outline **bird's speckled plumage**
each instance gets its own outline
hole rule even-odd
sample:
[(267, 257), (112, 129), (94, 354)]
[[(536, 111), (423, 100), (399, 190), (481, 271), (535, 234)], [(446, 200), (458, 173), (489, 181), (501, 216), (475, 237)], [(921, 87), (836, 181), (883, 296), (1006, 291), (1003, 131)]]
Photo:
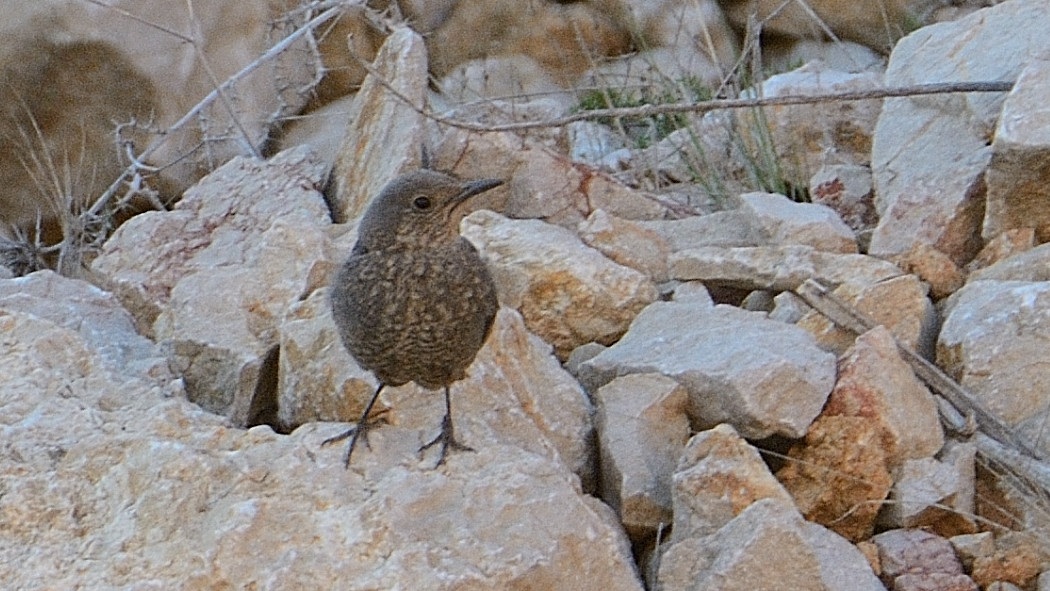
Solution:
[(441, 434), (424, 448), (442, 441), (441, 463), (448, 445), (464, 447), (453, 440), (448, 393), (449, 384), (463, 378), (491, 329), (498, 307), (495, 286), (483, 260), (469, 242), (459, 235), (458, 227), (469, 198), (501, 184), (498, 180), (463, 181), (435, 171), (421, 170), (400, 176), (385, 187), (368, 208), (360, 224), (358, 240), (331, 287), (331, 302), (334, 319), (344, 344), (361, 366), (372, 371), (381, 383), (356, 428), (331, 441), (353, 436), (346, 456), (347, 465), (358, 435), (368, 426), (364, 421), (381, 388), (412, 382), (430, 389), (445, 388), (447, 411)]

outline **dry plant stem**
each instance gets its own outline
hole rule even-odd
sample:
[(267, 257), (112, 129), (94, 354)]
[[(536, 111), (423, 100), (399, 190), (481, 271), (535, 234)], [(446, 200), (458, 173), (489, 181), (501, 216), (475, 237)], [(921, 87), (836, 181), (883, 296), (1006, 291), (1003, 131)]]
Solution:
[[(115, 180), (91, 207), (88, 211), (93, 215), (97, 214), (118, 190), (126, 178), (135, 174), (138, 162), (144, 161), (157, 150), (177, 131), (188, 124), (206, 107), (229, 91), (234, 84), (287, 49), (297, 40), (342, 13), (345, 2), (340, 0), (329, 0), (315, 4), (314, 9), (323, 11), (276, 44), (255, 60), (247, 65), (214, 89), (192, 108), (180, 119), (168, 128), (167, 132), (155, 141), (135, 158), (120, 177)], [(117, 8), (109, 7), (132, 19), (171, 34), (176, 37), (190, 43), (194, 43), (193, 39), (185, 35), (154, 24)], [(109, 6), (97, 0), (84, 0), (100, 6)]]
[[(947, 427), (957, 432), (965, 432), (965, 420), (962, 415), (971, 414), (976, 420), (979, 430), (995, 441), (1031, 459), (1042, 460), (1043, 454), (1015, 435), (1012, 429), (943, 371), (910, 348), (897, 342), (897, 346), (903, 358), (912, 368), (916, 375), (938, 395), (949, 402), (957, 414), (945, 413), (945, 407), (941, 405), (941, 416)], [(860, 334), (878, 325), (872, 319), (831, 293), (830, 289), (813, 279), (808, 279), (795, 292), (811, 306), (840, 326)]]

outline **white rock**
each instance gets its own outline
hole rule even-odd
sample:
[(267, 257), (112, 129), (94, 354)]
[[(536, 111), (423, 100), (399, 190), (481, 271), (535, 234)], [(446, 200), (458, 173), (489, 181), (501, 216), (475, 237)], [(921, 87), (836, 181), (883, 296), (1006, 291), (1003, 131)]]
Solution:
[(857, 252), (857, 244), (853, 232), (831, 208), (813, 203), (797, 203), (782, 195), (771, 193), (749, 193), (742, 196), (743, 205), (742, 210), (751, 216), (768, 237), (772, 245), (782, 245), (793, 244), (810, 246), (821, 251), (848, 254)]
[(649, 279), (639, 272), (611, 261), (596, 250), (584, 245), (576, 235), (565, 229), (536, 220), (512, 220), (488, 211), (479, 211), (467, 217), (462, 224), (462, 234), (475, 245), (492, 269), (502, 303), (520, 311), (529, 329), (554, 346), (559, 356), (566, 357), (573, 348), (592, 341), (608, 345), (625, 332), (637, 313), (657, 297), (657, 291)]
[(580, 365), (580, 381), (592, 393), (615, 377), (635, 373), (659, 373), (675, 379), (689, 391), (690, 417), (696, 428), (708, 428), (727, 421), (748, 438), (765, 438), (775, 433), (794, 438), (801, 437), (821, 409), (834, 383), (834, 356), (817, 348), (810, 335), (797, 327), (769, 320), (761, 313), (747, 312), (734, 307), (678, 302), (656, 302), (647, 307), (634, 321), (626, 335), (617, 344)]

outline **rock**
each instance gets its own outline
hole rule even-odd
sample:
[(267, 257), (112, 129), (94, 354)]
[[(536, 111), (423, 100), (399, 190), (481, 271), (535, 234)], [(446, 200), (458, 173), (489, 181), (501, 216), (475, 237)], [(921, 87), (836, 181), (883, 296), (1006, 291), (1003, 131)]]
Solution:
[(983, 557), (991, 556), (995, 550), (995, 543), (994, 534), (989, 531), (985, 531), (977, 533), (952, 536), (949, 541), (952, 545), (964, 568), (968, 572), (972, 572), (973, 562), (978, 557)]
[[(869, 284), (844, 283), (833, 290), (832, 293), (872, 319), (879, 325), (886, 327), (897, 341), (927, 357), (932, 359), (938, 318), (934, 307), (926, 296), (927, 288), (915, 275), (903, 275)], [(814, 335), (819, 345), (826, 350), (840, 355), (853, 345), (857, 335), (839, 327), (817, 311), (807, 310), (797, 324)]]
[(67, 278), (46, 270), (36, 272), (17, 279), (0, 280), (0, 309), (30, 314), (75, 332), (92, 349), (98, 352), (101, 362), (108, 370), (163, 384), (175, 379), (169, 367), (166, 355), (154, 342), (142, 336), (135, 330), (134, 321), (113, 295), (81, 280)]
[(823, 39), (830, 35), (834, 38), (857, 42), (883, 53), (889, 50), (904, 33), (912, 29), (942, 3), (928, 0), (896, 0), (877, 7), (838, 0), (821, 0), (807, 3), (805, 7), (796, 5), (786, 6), (772, 0), (749, 2), (742, 0), (730, 0), (724, 4), (727, 16), (734, 27), (740, 30), (745, 29), (750, 19), (762, 23), (763, 32), (794, 38)]
[(891, 589), (939, 589), (967, 591), (978, 591), (977, 584), (963, 573), (962, 567), (955, 555), (948, 540), (934, 534), (918, 529), (896, 529), (878, 535), (871, 539), (877, 545), (882, 566), (882, 579)]
[(280, 325), (280, 351), (277, 376), (277, 423), (283, 431), (289, 432), (305, 423), (313, 421), (357, 421), (378, 384), (371, 372), (362, 369), (345, 348), (333, 321), (327, 287), (315, 291), (303, 301), (294, 303), (289, 307)]
[(538, 97), (557, 100), (563, 110), (571, 106), (571, 97), (543, 65), (529, 55), (515, 54), (474, 59), (460, 63), (437, 83), (441, 93), (440, 98), (452, 105), (468, 105), (472, 103), (498, 100), (519, 103)]
[(994, 281), (981, 280), (969, 283), (947, 301), (945, 318), (937, 344), (937, 363), (986, 407), (1037, 448), (1050, 449), (1043, 434), (1046, 414), (1050, 409), (1042, 393), (1050, 386), (1050, 374), (1041, 359), (1050, 335), (1050, 282)]
[[(767, 173), (775, 174), (790, 186), (807, 187), (813, 174), (827, 163), (848, 164), (864, 166), (870, 164), (872, 139), (882, 106), (881, 99), (858, 101), (815, 102), (811, 104), (771, 106), (756, 110), (734, 111), (736, 130), (753, 154), (776, 159), (776, 169)], [(769, 77), (762, 85), (761, 96), (770, 97), (793, 95), (821, 95), (830, 93), (863, 91), (882, 87), (882, 76), (871, 73), (847, 73), (823, 69), (819, 63), (811, 63), (799, 69)], [(773, 154), (765, 155), (771, 149)]]
[(318, 187), (324, 173), (306, 149), (298, 149), (278, 155), (268, 162), (238, 158), (221, 167), (188, 192), (171, 212), (151, 212), (136, 217), (117, 229), (91, 267), (134, 316), (139, 330), (170, 348), (173, 368), (186, 380), (189, 397), (208, 410), (228, 416), (239, 426), (266, 419), (259, 414), (273, 409), (278, 326), (288, 306), (322, 285), (334, 263), (329, 257), (328, 238), (322, 230), (329, 217)]
[(969, 282), (986, 281), (1016, 281), (1041, 282), (1050, 281), (1050, 244), (1042, 244), (1004, 259), (988, 267), (974, 272), (969, 278)]
[(879, 447), (884, 451), (887, 465), (893, 471), (906, 461), (933, 457), (945, 443), (939, 419), (937, 404), (929, 391), (918, 379), (909, 366), (900, 356), (894, 338), (885, 327), (879, 326), (857, 337), (855, 345), (838, 360), (838, 379), (823, 411), (824, 416), (853, 416), (866, 418), (874, 424), (881, 433), (882, 442)]
[(701, 247), (672, 253), (669, 260), (671, 277), (675, 279), (701, 281), (708, 285), (749, 290), (759, 289), (777, 291), (793, 290), (811, 277), (828, 284), (836, 285), (847, 282), (873, 283), (902, 275), (901, 270), (893, 264), (866, 255), (825, 253), (806, 246), (790, 245), (777, 247), (753, 247), (735, 248)]
[(615, 134), (608, 126), (588, 121), (578, 121), (569, 124), (566, 128), (569, 145), (569, 156), (572, 160), (586, 163), (595, 166), (601, 165), (607, 155), (617, 150), (624, 148), (625, 144), (622, 137)]
[(973, 580), (984, 588), (996, 581), (1010, 583), (1028, 589), (1050, 561), (1047, 550), (1027, 532), (1011, 532), (1001, 536), (996, 540), (994, 553), (989, 556), (979, 556), (974, 559), (972, 574)]
[(670, 525), (672, 521), (672, 502), (671, 483), (676, 465), (689, 437), (690, 429), (685, 410), (687, 399), (686, 391), (673, 380), (656, 374), (636, 374), (618, 378), (599, 389), (595, 396), (595, 424), (598, 434), (602, 479), (602, 497), (617, 513), (629, 536), (636, 541), (653, 537), (661, 525)]
[[(458, 382), (451, 388), (457, 437), (472, 447), (502, 445), (515, 446), (562, 463), (582, 478), (585, 487), (591, 490), (596, 481), (594, 458), (593, 408), (589, 399), (576, 381), (560, 366), (549, 345), (527, 330), (520, 314), (503, 307), (498, 314), (492, 332), (468, 372), (468, 378)], [(428, 390), (414, 384), (385, 389), (380, 399), (390, 410), (384, 415), (389, 423), (408, 435), (397, 435), (410, 440), (415, 449), (435, 435), (444, 411), (444, 401), (440, 391)]]
[(331, 170), (339, 154), (351, 122), (350, 117), (354, 109), (355, 96), (351, 95), (342, 97), (304, 115), (297, 117), (284, 126), (278, 141), (278, 150), (283, 151), (307, 144), (324, 164), (326, 170)]
[(921, 528), (945, 537), (976, 532), (976, 524), (972, 517), (975, 513), (975, 449), (973, 444), (957, 444), (950, 447), (937, 459), (931, 457), (904, 461), (896, 475), (896, 481), (890, 495), (891, 502), (887, 505), (881, 517), (883, 524), (889, 528)]
[(842, 590), (881, 591), (883, 588), (860, 552), (838, 536), (817, 525), (804, 521), (790, 504), (777, 499), (762, 499), (749, 506), (718, 532), (705, 538), (692, 538), (670, 546), (661, 557), (658, 588), (668, 591), (695, 590)]
[(874, 197), (871, 169), (866, 166), (845, 164), (824, 165), (809, 179), (809, 192), (813, 203), (827, 206), (836, 212), (844, 223), (856, 232), (867, 230), (875, 226), (878, 220), (873, 201)]
[(850, 73), (871, 72), (880, 72), (885, 69), (886, 60), (884, 56), (870, 48), (857, 43), (841, 40), (808, 39), (781, 37), (767, 37), (762, 39), (762, 54), (763, 66), (772, 72), (785, 72), (796, 68), (800, 64), (807, 64), (811, 62), (820, 62), (823, 69)]
[[(948, 255), (958, 266), (966, 263), (981, 249), (980, 232), (985, 204), (985, 175), (993, 150), (988, 144), (1006, 96), (1000, 93), (972, 93), (886, 99), (876, 130), (872, 150), (872, 166), (881, 221), (872, 238), (869, 253), (882, 257), (906, 252), (917, 243), (925, 243)], [(895, 46), (885, 77), (885, 86), (903, 86), (926, 82), (1016, 80), (1030, 57), (1050, 48), (1050, 38), (1034, 31), (1029, 24), (1046, 18), (1045, 4), (1040, 0), (1023, 0), (994, 6), (954, 22), (941, 23), (915, 31)]]
[(1007, 95), (994, 137), (991, 160), (986, 174), (987, 190), (987, 206), (982, 233), (985, 238), (991, 238), (1009, 229), (1034, 228), (1039, 242), (1050, 240), (1050, 216), (1046, 213), (1050, 193), (1050, 110), (1047, 106), (1050, 102), (1050, 59), (1033, 59), (1024, 65), (1011, 92)]
[(592, 393), (615, 377), (635, 373), (658, 373), (674, 379), (688, 390), (690, 418), (694, 428), (705, 429), (724, 422), (731, 423), (744, 437), (758, 439), (778, 434), (793, 438), (802, 436), (823, 405), (834, 381), (834, 357), (818, 349), (808, 334), (798, 328), (766, 319), (763, 314), (748, 312), (733, 307), (679, 302), (656, 302), (644, 309), (633, 322), (629, 331), (615, 345), (580, 365), (580, 382)]
[(496, 280), (501, 302), (520, 311), (529, 329), (554, 346), (560, 358), (564, 358), (576, 347), (589, 342), (611, 344), (625, 332), (637, 313), (657, 297), (656, 289), (648, 279), (638, 271), (616, 264), (582, 243), (572, 232), (537, 220), (512, 220), (488, 211), (479, 211), (466, 218), (462, 227), (463, 235), (475, 245), (488, 262)]
[[(331, 188), (329, 192), (334, 221), (341, 222), (355, 219), (362, 215), (369, 202), (391, 180), (401, 174), (418, 167), (424, 144), (423, 116), (416, 110), (422, 108), (427, 87), (426, 47), (421, 37), (409, 28), (401, 27), (390, 34), (377, 55), (373, 67), (382, 78), (382, 82), (372, 75), (366, 77), (354, 99), (346, 119), (349, 123), (331, 174)], [(406, 104), (403, 97), (410, 99), (413, 104)]]
[(786, 466), (777, 472), (777, 477), (791, 494), (798, 509), (808, 520), (821, 524), (853, 542), (871, 537), (878, 512), (892, 485), (892, 479), (888, 470), (880, 430), (869, 418), (840, 416), (820, 416), (813, 424), (803, 440), (791, 448)]
[(907, 252), (893, 257), (893, 261), (905, 272), (915, 274), (929, 285), (930, 295), (937, 300), (943, 299), (958, 290), (964, 283), (966, 279), (964, 271), (946, 254), (926, 244), (917, 243)]
[(857, 252), (857, 244), (852, 230), (846, 226), (834, 211), (827, 207), (811, 203), (797, 203), (782, 195), (770, 193), (748, 193), (741, 197), (743, 204), (742, 211), (752, 217), (774, 245), (796, 244), (810, 246), (821, 251), (848, 254)]
[(602, 210), (595, 210), (587, 219), (578, 226), (577, 231), (584, 243), (598, 250), (607, 257), (617, 263), (641, 272), (654, 282), (663, 282), (668, 280), (667, 260), (670, 253), (670, 246), (661, 235), (639, 223), (610, 216)]
[[(363, 464), (346, 471), (339, 450), (319, 447), (323, 438), (334, 434), (336, 425), (304, 427), (290, 436), (278, 436), (265, 426), (243, 431), (181, 399), (177, 381), (166, 388), (113, 372), (81, 334), (26, 313), (0, 311), (0, 333), (5, 353), (0, 358), (0, 372), (5, 386), (3, 451), (0, 455), (1, 511), (5, 523), (0, 560), (20, 567), (0, 570), (0, 587), (7, 589), (177, 587), (232, 588), (246, 585), (273, 589), (332, 588), (348, 584), (377, 588), (437, 589), (446, 587), (616, 589), (640, 590), (627, 542), (609, 509), (580, 492), (578, 479), (558, 463), (514, 447), (494, 446), (452, 455), (442, 470), (430, 470), (416, 460)], [(380, 429), (372, 443), (381, 448), (385, 438)]]
[(476, 201), (476, 205), (497, 211), (513, 218), (539, 218), (554, 224), (573, 229), (595, 210), (601, 209), (614, 216), (634, 220), (664, 219), (672, 210), (657, 196), (630, 188), (592, 167), (572, 160), (536, 142), (508, 132), (481, 132), (459, 129), (446, 130), (435, 124), (434, 161), (438, 170), (448, 170), (463, 178), (506, 178), (505, 188), (498, 188)]
[(769, 241), (749, 214), (739, 209), (695, 216), (678, 219), (639, 222), (640, 225), (658, 233), (670, 244), (672, 251), (679, 251), (707, 247), (747, 247), (768, 245)]
[(639, 62), (643, 62), (645, 55), (655, 49), (668, 49), (677, 59), (672, 61), (679, 67), (659, 70), (660, 75), (673, 79), (685, 77), (679, 73), (697, 75), (698, 70), (688, 57), (702, 56), (719, 71), (724, 72), (731, 68), (739, 52), (739, 44), (736, 34), (731, 30), (719, 4), (712, 0), (693, 1), (687, 0), (622, 0), (616, 1), (598, 0), (595, 4), (613, 13), (618, 14), (635, 37), (636, 45), (650, 50), (641, 52)]
[(798, 323), (811, 309), (808, 305), (792, 292), (782, 292), (773, 297), (774, 308), (769, 312), (768, 317), (772, 320), (792, 324)]
[(715, 533), (760, 499), (775, 499), (790, 505), (791, 497), (769, 471), (756, 449), (749, 444), (729, 425), (723, 424), (697, 434), (689, 440), (675, 470), (671, 492), (674, 506), (674, 526), (670, 543), (707, 536)]
[(975, 272), (991, 266), (1014, 255), (1030, 250), (1036, 246), (1035, 235), (1033, 228), (1019, 228), (1007, 230), (988, 241), (978, 254), (966, 267), (973, 277)]

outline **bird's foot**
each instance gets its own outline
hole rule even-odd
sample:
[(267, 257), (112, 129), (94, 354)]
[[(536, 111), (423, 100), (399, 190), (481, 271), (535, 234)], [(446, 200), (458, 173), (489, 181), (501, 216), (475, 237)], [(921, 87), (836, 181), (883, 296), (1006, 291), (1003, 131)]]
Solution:
[(368, 433), (377, 426), (387, 421), (380, 419), (369, 421), (360, 421), (351, 428), (344, 432), (336, 436), (324, 440), (321, 444), (322, 447), (331, 444), (339, 442), (349, 438), (350, 440), (345, 457), (344, 463), (347, 468), (349, 467), (352, 454), (359, 438), (363, 438), (364, 445), (370, 449), (370, 444), (368, 440)]
[(449, 449), (457, 451), (475, 451), (474, 449), (456, 440), (454, 436), (454, 431), (450, 415), (446, 415), (443, 420), (440, 433), (432, 440), (419, 448), (420, 453), (440, 443), (441, 447), (440, 454), (437, 462), (434, 467), (436, 468), (442, 465), (445, 461)]

